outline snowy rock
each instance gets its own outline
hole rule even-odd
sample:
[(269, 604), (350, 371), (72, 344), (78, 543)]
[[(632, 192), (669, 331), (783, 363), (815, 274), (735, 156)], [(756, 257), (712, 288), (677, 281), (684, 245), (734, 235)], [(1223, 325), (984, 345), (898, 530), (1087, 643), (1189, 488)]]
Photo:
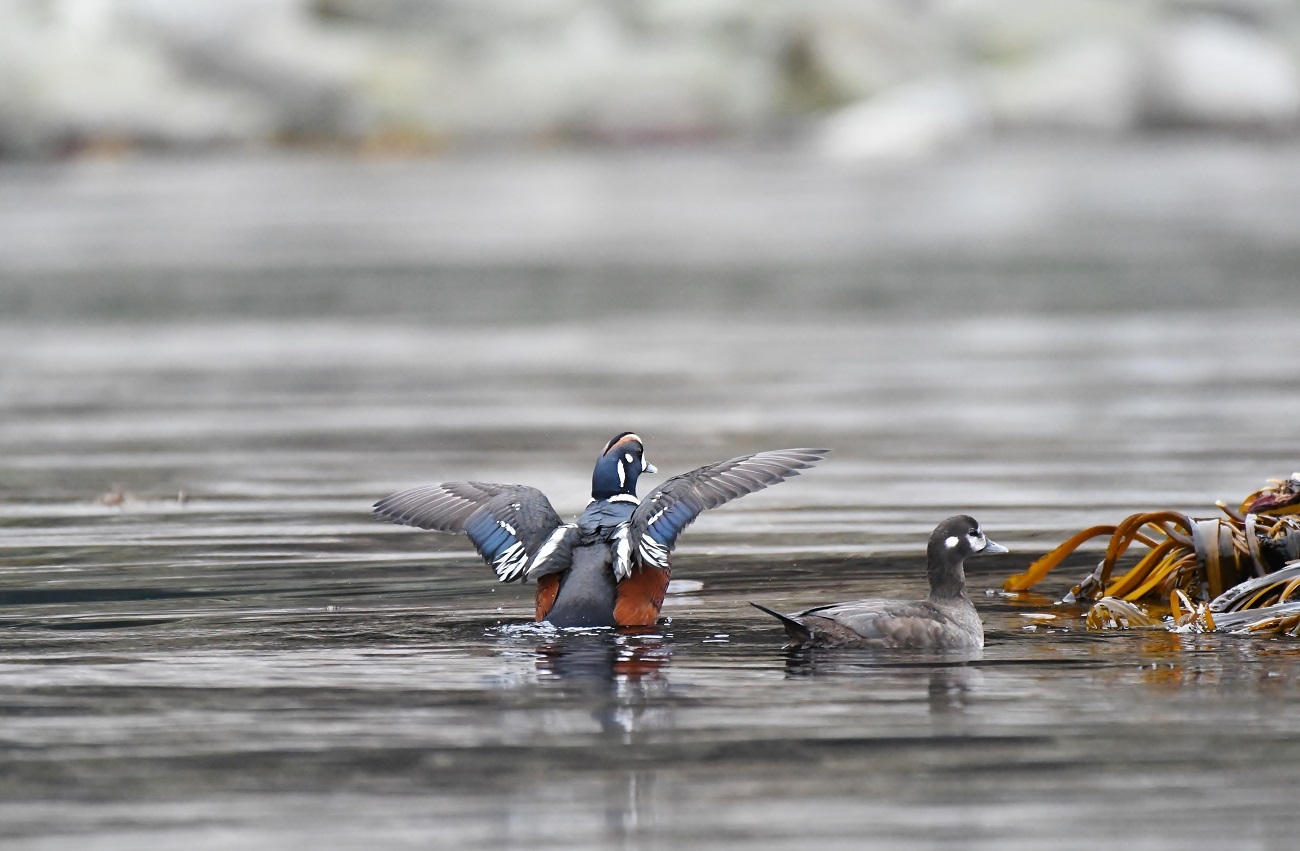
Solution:
[(1052, 0), (1048, 2), (1026, 2), (1022, 0), (957, 0), (942, 5), (950, 19), (948, 24), (959, 36), (969, 53), (993, 62), (1042, 54), (1077, 39), (1088, 39), (1102, 36), (1128, 39), (1139, 35), (1159, 19), (1160, 8), (1153, 2), (1116, 2), (1112, 0)]
[(30, 6), (7, 5), (0, 10), (0, 131), (10, 130), (0, 146), (30, 152), (46, 152), (89, 141), (111, 139), (173, 144), (203, 144), (234, 141), (266, 133), (272, 118), (256, 101), (227, 90), (197, 84), (178, 74), (167, 54), (154, 43), (122, 28), (112, 5), (104, 2), (54, 3), (40, 15)]
[(1180, 125), (1278, 127), (1293, 125), (1300, 113), (1300, 82), (1295, 61), (1282, 47), (1255, 28), (1225, 17), (1195, 16), (1165, 26), (1153, 34), (1149, 59), (1146, 112), (1151, 123)]
[(988, 108), (982, 95), (970, 85), (950, 78), (907, 84), (843, 109), (823, 121), (815, 140), (816, 149), (827, 158), (845, 162), (904, 160), (925, 157), (981, 133), (989, 123)]
[(383, 48), (378, 42), (351, 29), (324, 26), (311, 15), (310, 4), (300, 0), (187, 0), (183, 4), (159, 0), (118, 0), (122, 28), (159, 47), (181, 78), (239, 93), (263, 104), (276, 121), (276, 134), (320, 137), (357, 135), (367, 129), (368, 111), (355, 91)]
[(1140, 65), (1136, 51), (1119, 39), (1095, 38), (1071, 42), (1050, 50), (1014, 68), (992, 71), (987, 78), (994, 118), (1000, 126), (1012, 128), (1043, 128), (1100, 132), (1117, 132), (1130, 129), (1137, 123), (1140, 91)]

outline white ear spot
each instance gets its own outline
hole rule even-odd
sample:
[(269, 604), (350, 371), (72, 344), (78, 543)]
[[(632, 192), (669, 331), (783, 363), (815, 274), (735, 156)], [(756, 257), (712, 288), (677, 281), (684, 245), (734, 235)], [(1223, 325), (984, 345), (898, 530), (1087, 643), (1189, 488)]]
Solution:
[(948, 548), (953, 548), (957, 546), (959, 539), (957, 536), (949, 536), (945, 541), (945, 546)]
[(625, 453), (624, 457), (626, 464), (632, 464), (634, 460), (633, 456), (629, 453)]

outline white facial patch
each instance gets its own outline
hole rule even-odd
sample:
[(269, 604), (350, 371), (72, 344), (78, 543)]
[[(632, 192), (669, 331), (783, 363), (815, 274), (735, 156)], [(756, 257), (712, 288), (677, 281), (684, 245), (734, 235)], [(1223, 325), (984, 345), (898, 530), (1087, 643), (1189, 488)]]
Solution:
[(634, 460), (633, 456), (629, 453), (625, 453), (624, 459), (627, 464), (632, 464)]
[(967, 536), (967, 539), (973, 552), (977, 552), (985, 548), (986, 544), (986, 540), (982, 533), (978, 531)]
[(953, 548), (957, 546), (959, 539), (957, 536), (949, 536), (945, 541), (945, 546), (948, 548)]

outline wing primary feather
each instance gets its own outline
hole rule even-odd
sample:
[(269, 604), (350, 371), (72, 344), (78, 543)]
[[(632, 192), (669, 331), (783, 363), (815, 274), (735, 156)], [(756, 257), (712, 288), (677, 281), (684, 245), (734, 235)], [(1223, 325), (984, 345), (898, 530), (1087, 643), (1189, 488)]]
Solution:
[(630, 522), (633, 548), (639, 557), (650, 563), (666, 566), (677, 538), (702, 512), (789, 478), (821, 461), (829, 450), (804, 448), (760, 452), (705, 466), (670, 479), (650, 493), (635, 512)]

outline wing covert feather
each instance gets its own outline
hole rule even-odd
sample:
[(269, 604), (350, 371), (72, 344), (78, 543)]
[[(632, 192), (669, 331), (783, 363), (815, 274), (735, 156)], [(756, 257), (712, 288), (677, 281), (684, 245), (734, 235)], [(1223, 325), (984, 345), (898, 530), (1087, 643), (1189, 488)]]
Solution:
[(662, 569), (668, 569), (668, 556), (681, 532), (703, 512), (797, 475), (823, 459), (828, 449), (795, 448), (759, 452), (708, 465), (669, 479), (649, 494), (639, 505), (629, 523), (633, 548), (642, 563)]

